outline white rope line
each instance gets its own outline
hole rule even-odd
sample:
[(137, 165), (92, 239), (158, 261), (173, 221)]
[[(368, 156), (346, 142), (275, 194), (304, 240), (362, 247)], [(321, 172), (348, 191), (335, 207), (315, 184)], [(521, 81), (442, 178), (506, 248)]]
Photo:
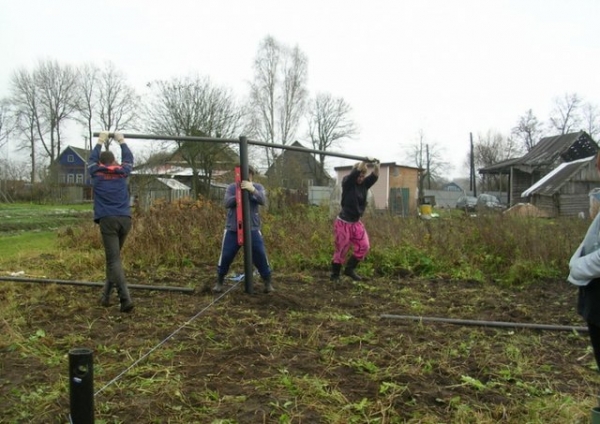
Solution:
[(107, 383), (100, 389), (93, 394), (96, 396), (110, 386), (119, 380), (119, 379), (152, 353), (164, 344), (178, 333), (222, 298), (231, 291), (236, 288), (243, 279), (240, 279), (228, 289), (217, 297), (213, 299), (210, 303), (163, 340), (156, 345), (145, 354), (134, 362), (123, 371)]

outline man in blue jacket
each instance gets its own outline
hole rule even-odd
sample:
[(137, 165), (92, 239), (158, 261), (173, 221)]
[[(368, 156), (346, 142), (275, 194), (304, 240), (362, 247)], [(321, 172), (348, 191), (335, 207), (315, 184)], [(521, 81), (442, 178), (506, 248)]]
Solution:
[(133, 168), (133, 155), (126, 143), (121, 133), (114, 133), (113, 137), (120, 144), (121, 150), (122, 163), (118, 164), (113, 153), (109, 150), (101, 151), (104, 144), (108, 139), (108, 132), (100, 132), (96, 145), (92, 150), (88, 162), (88, 170), (92, 180), (94, 204), (94, 220), (99, 226), (105, 251), (106, 263), (106, 280), (101, 300), (101, 304), (106, 307), (110, 306), (110, 297), (113, 287), (116, 287), (120, 302), (120, 312), (129, 312), (135, 307), (131, 299), (122, 266), (120, 252), (132, 225), (131, 221), (130, 202), (127, 179)]
[[(274, 290), (271, 281), (271, 269), (268, 261), (261, 231), (260, 232), (261, 222), (259, 212), (259, 205), (266, 205), (266, 193), (263, 185), (252, 182), (255, 171), (253, 167), (249, 167), (249, 181), (241, 181), (241, 190), (247, 190), (249, 194), (249, 200), (251, 220), (252, 260), (262, 278), (264, 285), (264, 292), (269, 293)], [(237, 237), (236, 194), (236, 183), (231, 183), (227, 188), (224, 196), (223, 205), (227, 209), (226, 224), (222, 244), (222, 248), (217, 268), (217, 274), (218, 280), (216, 285), (214, 286), (213, 291), (218, 293), (223, 291), (223, 286), (224, 280), (235, 257), (240, 248), (238, 244)]]

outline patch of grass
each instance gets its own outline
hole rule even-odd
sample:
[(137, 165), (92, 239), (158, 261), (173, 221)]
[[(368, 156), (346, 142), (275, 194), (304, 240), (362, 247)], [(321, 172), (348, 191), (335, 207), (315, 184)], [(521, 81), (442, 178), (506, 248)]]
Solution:
[(57, 229), (66, 225), (72, 225), (77, 223), (84, 219), (91, 219), (92, 215), (92, 204), (56, 205), (27, 203), (0, 203), (0, 233), (23, 231), (40, 230)]
[(26, 262), (30, 259), (46, 254), (54, 252), (57, 247), (57, 235), (56, 231), (34, 231), (0, 236), (0, 263), (21, 263)]
[[(99, 289), (51, 285), (0, 285), (0, 404), (8, 422), (65, 423), (68, 406), (67, 351), (76, 346), (93, 348), (97, 390), (127, 369), (95, 399), (97, 423), (151, 422), (194, 423), (359, 423), (402, 424), (527, 422), (532, 423), (586, 423), (600, 380), (590, 367), (594, 363), (587, 336), (576, 332), (558, 333), (457, 326), (381, 319), (381, 314), (411, 315), (567, 324), (579, 322), (573, 307), (575, 289), (550, 277), (564, 275), (569, 257), (588, 226), (581, 220), (522, 220), (497, 216), (472, 219), (452, 214), (431, 221), (382, 215), (364, 217), (373, 249), (358, 271), (369, 278), (357, 283), (345, 279), (334, 285), (327, 279), (332, 250), (331, 220), (324, 209), (289, 208), (283, 213), (264, 212), (266, 247), (274, 269), (275, 293), (247, 295), (239, 288), (219, 299), (203, 288), (213, 286), (224, 221), (224, 209), (215, 203), (186, 201), (173, 204), (156, 204), (150, 212), (134, 215), (134, 226), (123, 252), (126, 274), (131, 283), (191, 286), (198, 290), (192, 295), (142, 291), (133, 292), (136, 308), (133, 314), (119, 314), (116, 302), (109, 309), (98, 306)], [(97, 226), (87, 219), (66, 229), (0, 237), (0, 266), (61, 279), (103, 278), (103, 250)], [(159, 345), (184, 323), (190, 324), (174, 337)], [(242, 271), (241, 253), (231, 271)], [(202, 309), (197, 321), (187, 321)]]

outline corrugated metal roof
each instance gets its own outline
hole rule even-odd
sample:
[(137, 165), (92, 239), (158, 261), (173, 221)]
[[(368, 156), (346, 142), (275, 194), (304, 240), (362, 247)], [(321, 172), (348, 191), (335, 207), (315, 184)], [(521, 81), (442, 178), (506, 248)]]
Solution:
[(158, 181), (164, 184), (170, 188), (170, 189), (177, 190), (185, 190), (189, 191), (190, 189), (191, 188), (177, 180), (173, 179), (161, 178), (157, 178)]
[(522, 193), (520, 197), (527, 197), (533, 194), (551, 195), (555, 193), (577, 172), (588, 165), (591, 161), (595, 160), (595, 155), (583, 159), (562, 163), (553, 170)]

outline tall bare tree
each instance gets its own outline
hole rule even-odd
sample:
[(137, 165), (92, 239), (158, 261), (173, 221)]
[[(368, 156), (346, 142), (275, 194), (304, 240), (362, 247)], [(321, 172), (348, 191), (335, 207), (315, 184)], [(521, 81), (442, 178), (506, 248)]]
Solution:
[[(358, 132), (358, 128), (350, 116), (352, 109), (350, 105), (341, 97), (335, 97), (328, 93), (318, 93), (315, 98), (310, 101), (308, 109), (308, 135), (311, 141), (313, 150), (327, 151), (338, 144), (341, 140), (354, 137)], [(316, 159), (321, 168), (314, 171), (318, 177), (317, 185), (323, 185), (326, 154), (318, 154)]]
[[(478, 140), (474, 144), (474, 164), (476, 169), (490, 166), (511, 158), (522, 156), (524, 147), (512, 138), (493, 130), (488, 130), (486, 133), (478, 135)], [(501, 190), (506, 184), (506, 178), (499, 176), (491, 176), (484, 180), (480, 178), (479, 185), (482, 190)]]
[(561, 97), (554, 98), (554, 107), (549, 118), (550, 127), (555, 130), (561, 135), (580, 130), (581, 118), (580, 110), (582, 105), (582, 99), (577, 93), (568, 93)]
[[(69, 65), (63, 66), (52, 60), (40, 61), (32, 72), (22, 69), (15, 72), (11, 80), (12, 102), (20, 119), (27, 121), (26, 128), (33, 129), (36, 138), (40, 143), (46, 159), (52, 164), (61, 152), (62, 126), (66, 121), (74, 118), (76, 103), (77, 74)], [(26, 138), (31, 147), (35, 147), (29, 130), (29, 134)], [(30, 156), (35, 157), (34, 151)]]
[[(209, 78), (196, 77), (174, 78), (168, 81), (158, 81), (150, 84), (152, 97), (145, 114), (146, 127), (151, 133), (173, 136), (197, 136), (223, 138), (231, 138), (237, 135), (243, 119), (243, 109), (238, 105), (229, 89), (215, 86)], [(203, 191), (206, 195), (210, 195), (210, 184), (216, 162), (222, 158), (227, 145), (223, 143), (195, 142), (177, 142), (178, 152), (193, 171), (193, 191), (195, 195)], [(200, 181), (200, 171), (203, 171), (203, 179)]]
[(87, 147), (90, 151), (93, 146), (92, 140), (98, 100), (98, 90), (100, 69), (94, 64), (88, 63), (78, 68), (79, 80), (79, 85), (77, 93), (77, 107), (78, 115), (77, 120), (86, 128), (86, 141)]
[(541, 124), (535, 115), (533, 113), (531, 108), (525, 114), (519, 117), (517, 124), (512, 130), (511, 134), (514, 141), (521, 143), (527, 152), (531, 150), (539, 141), (542, 135), (542, 128)]
[(600, 135), (600, 112), (597, 106), (588, 102), (588, 103), (583, 104), (581, 112), (582, 112), (582, 122), (583, 128), (594, 140), (598, 141), (597, 137)]
[[(250, 86), (250, 98), (251, 118), (253, 133), (262, 141), (269, 143), (286, 145), (292, 142), (295, 136), (302, 117), (305, 112), (305, 104), (308, 93), (306, 88), (307, 76), (307, 57), (298, 47), (290, 48), (278, 42), (271, 36), (267, 36), (260, 44), (254, 63), (254, 79)], [(271, 165), (278, 154), (274, 148), (266, 147), (266, 156), (267, 166)]]
[(9, 137), (14, 128), (14, 115), (12, 111), (9, 99), (5, 98), (0, 100), (0, 150), (8, 143)]
[(33, 74), (24, 69), (20, 69), (13, 74), (11, 81), (11, 86), (12, 96), (10, 101), (14, 108), (15, 124), (15, 128), (20, 140), (17, 150), (27, 150), (31, 159), (30, 178), (30, 182), (34, 184), (36, 174), (37, 146), (39, 139), (45, 135), (48, 129), (39, 105), (39, 98)]
[(444, 160), (444, 150), (441, 146), (434, 142), (428, 142), (424, 130), (420, 129), (414, 143), (408, 147), (408, 159), (413, 162), (415, 166), (424, 170), (419, 181), (419, 189), (422, 197), (426, 182), (428, 190), (438, 180), (440, 180), (445, 172), (449, 167), (449, 163)]
[[(123, 73), (117, 69), (111, 62), (108, 62), (98, 76), (97, 112), (98, 118), (98, 122), (103, 130), (114, 132), (124, 129), (136, 129), (137, 125), (137, 109), (140, 99), (133, 88), (128, 84)], [(112, 140), (105, 143), (107, 151), (109, 148)]]
[(55, 161), (62, 149), (61, 143), (62, 135), (61, 129), (63, 124), (68, 120), (73, 119), (76, 108), (76, 97), (78, 80), (76, 71), (69, 65), (60, 65), (57, 61), (51, 60), (40, 61), (34, 73), (34, 79), (40, 96), (39, 98), (40, 110), (48, 127), (48, 139), (40, 136), (40, 140), (51, 164)]

